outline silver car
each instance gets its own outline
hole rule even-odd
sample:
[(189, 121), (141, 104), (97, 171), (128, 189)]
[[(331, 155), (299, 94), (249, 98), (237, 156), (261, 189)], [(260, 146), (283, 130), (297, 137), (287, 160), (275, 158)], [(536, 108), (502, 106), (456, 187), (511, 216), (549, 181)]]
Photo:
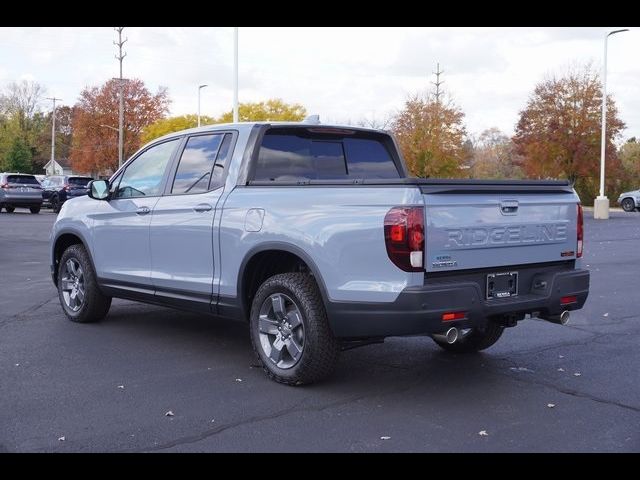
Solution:
[(616, 202), (622, 207), (625, 212), (632, 212), (637, 210), (640, 211), (640, 189), (628, 192), (621, 193)]
[(42, 203), (42, 187), (34, 175), (26, 174), (2, 173), (0, 176), (0, 212), (4, 208), (9, 213), (13, 213), (16, 207), (29, 208), (32, 214), (39, 214)]

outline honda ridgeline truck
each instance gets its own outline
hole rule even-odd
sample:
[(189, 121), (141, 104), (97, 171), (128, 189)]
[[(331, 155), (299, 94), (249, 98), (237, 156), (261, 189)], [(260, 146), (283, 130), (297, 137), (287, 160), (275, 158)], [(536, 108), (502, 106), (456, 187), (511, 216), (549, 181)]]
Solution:
[(498, 340), (505, 329), (530, 316), (565, 324), (571, 311), (582, 308), (589, 292), (589, 271), (579, 268), (583, 251), (583, 217), (579, 198), (567, 181), (492, 181), (411, 179), (392, 136), (381, 130), (303, 123), (244, 123), (209, 126), (170, 134), (145, 145), (108, 180), (92, 181), (88, 196), (65, 201), (51, 235), (51, 271), (65, 315), (74, 322), (97, 322), (107, 315), (113, 296), (248, 321), (254, 350), (269, 377), (284, 384), (305, 384), (324, 378), (334, 369), (340, 350), (379, 341), (390, 336), (429, 335), (446, 351), (461, 353), (486, 349)]

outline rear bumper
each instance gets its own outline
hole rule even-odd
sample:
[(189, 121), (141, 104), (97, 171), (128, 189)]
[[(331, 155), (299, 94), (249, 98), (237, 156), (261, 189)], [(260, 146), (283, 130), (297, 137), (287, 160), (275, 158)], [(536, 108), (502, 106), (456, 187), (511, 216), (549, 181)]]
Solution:
[(37, 195), (31, 196), (14, 196), (6, 195), (0, 199), (0, 203), (13, 206), (40, 206), (42, 203), (42, 197)]
[[(460, 328), (483, 327), (490, 317), (525, 314), (537, 312), (542, 316), (558, 315), (565, 310), (576, 310), (582, 308), (588, 296), (590, 274), (588, 270), (562, 269), (546, 268), (523, 276), (520, 294), (509, 298), (486, 300), (484, 282), (474, 278), (485, 278), (483, 273), (458, 280), (446, 280), (404, 289), (394, 303), (330, 302), (327, 309), (332, 330), (336, 336), (344, 338), (381, 337), (440, 333), (452, 326)], [(467, 312), (464, 319), (444, 322), (441, 315), (447, 312)], [(561, 297), (576, 296), (576, 302), (561, 306)]]

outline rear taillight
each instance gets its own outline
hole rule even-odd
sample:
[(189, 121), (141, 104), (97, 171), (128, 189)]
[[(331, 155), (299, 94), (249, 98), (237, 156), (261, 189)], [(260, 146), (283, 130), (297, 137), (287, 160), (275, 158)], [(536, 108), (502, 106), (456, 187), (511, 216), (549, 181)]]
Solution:
[(71, 190), (71, 186), (69, 184), (65, 184), (64, 186), (64, 190), (67, 192), (69, 192)]
[(580, 259), (583, 255), (583, 242), (584, 232), (583, 213), (583, 209), (581, 204), (577, 204), (577, 252), (576, 257)]
[(0, 184), (0, 188), (5, 189), (9, 189), (9, 185), (6, 183), (2, 184)]
[(389, 257), (394, 264), (405, 271), (415, 272), (423, 270), (423, 262), (425, 241), (424, 222), (424, 211), (423, 207), (393, 207), (386, 215), (384, 221), (384, 230), (386, 249)]

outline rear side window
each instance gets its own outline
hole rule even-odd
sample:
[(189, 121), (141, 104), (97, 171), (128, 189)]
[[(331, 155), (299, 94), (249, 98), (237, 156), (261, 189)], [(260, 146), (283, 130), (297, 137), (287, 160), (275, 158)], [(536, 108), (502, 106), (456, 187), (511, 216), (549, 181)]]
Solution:
[(30, 175), (9, 175), (7, 178), (7, 183), (12, 184), (27, 184), (40, 186), (40, 184), (34, 176)]
[(312, 132), (305, 128), (291, 129), (279, 129), (275, 128), (266, 132), (262, 142), (255, 171), (254, 179), (265, 181), (293, 181), (301, 179), (314, 180), (331, 180), (400, 178), (393, 158), (384, 142), (384, 136), (369, 132), (347, 131), (343, 133), (328, 129), (326, 134), (319, 128)]
[(70, 185), (79, 186), (86, 186), (92, 179), (93, 178), (81, 177), (71, 177), (67, 180)]
[(172, 187), (171, 193), (178, 194), (201, 193), (220, 186), (223, 172), (231, 138), (230, 134), (214, 134), (210, 135), (200, 135), (189, 138), (181, 156)]

